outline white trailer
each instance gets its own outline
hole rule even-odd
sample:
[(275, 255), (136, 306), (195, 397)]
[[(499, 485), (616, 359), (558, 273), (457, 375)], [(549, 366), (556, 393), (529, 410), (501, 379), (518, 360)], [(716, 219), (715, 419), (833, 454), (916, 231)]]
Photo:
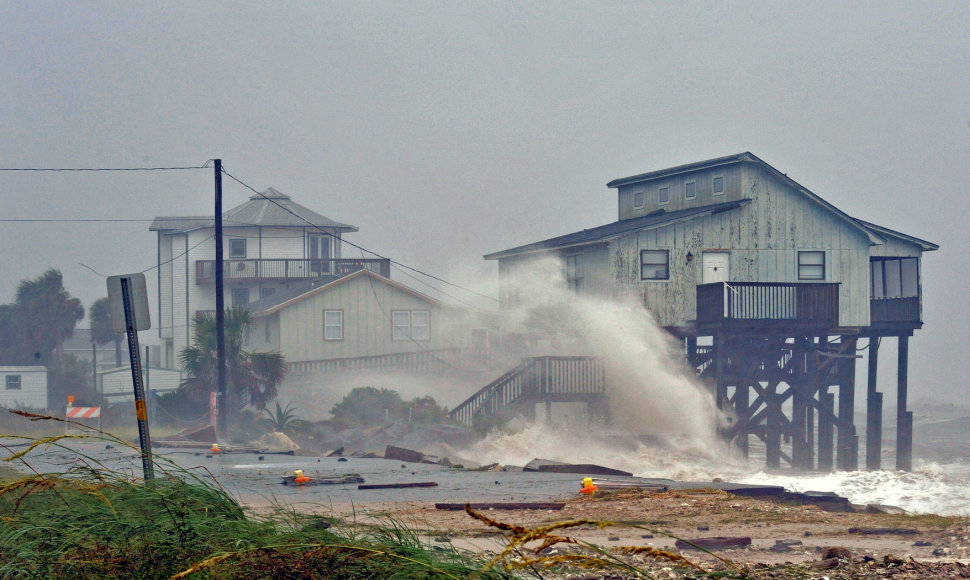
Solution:
[(11, 409), (25, 409), (42, 410), (48, 408), (48, 374), (45, 366), (0, 366), (0, 407)]

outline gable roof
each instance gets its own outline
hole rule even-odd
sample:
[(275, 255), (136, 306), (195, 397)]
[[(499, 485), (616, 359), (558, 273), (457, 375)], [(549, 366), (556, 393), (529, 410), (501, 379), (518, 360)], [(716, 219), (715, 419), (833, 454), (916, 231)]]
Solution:
[(866, 227), (834, 206), (761, 159), (749, 152), (742, 153), (688, 164), (627, 177), (615, 179), (607, 183), (607, 187), (616, 188), (627, 185), (649, 181), (698, 170), (713, 168), (719, 166), (746, 163), (752, 163), (761, 166), (776, 178), (790, 186), (794, 190), (831, 213), (838, 219), (865, 235), (873, 245), (885, 244), (885, 240), (875, 229)]
[[(335, 221), (293, 201), (289, 196), (269, 187), (262, 193), (251, 196), (248, 201), (223, 213), (223, 223), (228, 226), (318, 227), (353, 232), (359, 231), (357, 227)], [(179, 216), (175, 217), (156, 217), (150, 227), (149, 231), (184, 232), (214, 226), (214, 219), (210, 216)]]
[(861, 225), (876, 232), (885, 237), (889, 237), (898, 239), (919, 246), (922, 251), (933, 251), (938, 249), (939, 245), (921, 239), (916, 237), (912, 236), (875, 224), (854, 218)]
[(372, 283), (376, 281), (391, 287), (426, 302), (435, 307), (444, 307), (441, 303), (404, 285), (365, 269), (361, 269), (349, 275), (338, 277), (327, 277), (319, 278), (295, 285), (284, 290), (279, 290), (270, 296), (250, 303), (245, 307), (255, 316), (264, 316), (275, 313), (298, 302), (363, 277), (369, 277)]
[(486, 260), (498, 259), (514, 255), (579, 246), (602, 242), (619, 236), (630, 231), (654, 229), (672, 224), (677, 222), (734, 210), (750, 203), (751, 199), (733, 201), (670, 212), (660, 210), (640, 217), (622, 220), (601, 226), (485, 255)]

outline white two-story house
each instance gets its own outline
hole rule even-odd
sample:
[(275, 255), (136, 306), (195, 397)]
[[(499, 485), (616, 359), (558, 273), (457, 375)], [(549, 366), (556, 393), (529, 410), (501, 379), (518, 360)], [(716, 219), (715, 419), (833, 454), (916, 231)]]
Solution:
[[(226, 307), (243, 306), (312, 279), (340, 276), (366, 269), (386, 278), (390, 277), (390, 265), (387, 259), (344, 259), (341, 255), (341, 240), (344, 233), (357, 231), (356, 227), (335, 221), (294, 202), (289, 196), (272, 188), (223, 213), (224, 299)], [(178, 367), (178, 354), (192, 341), (192, 320), (198, 312), (215, 311), (215, 225), (212, 216), (156, 217), (149, 229), (157, 233), (158, 297), (157, 327), (161, 341), (161, 363), (168, 368)]]

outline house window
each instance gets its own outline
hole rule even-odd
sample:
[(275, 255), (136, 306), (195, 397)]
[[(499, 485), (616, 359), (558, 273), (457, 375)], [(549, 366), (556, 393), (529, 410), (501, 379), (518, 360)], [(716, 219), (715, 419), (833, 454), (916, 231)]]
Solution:
[(229, 258), (246, 258), (247, 253), (246, 248), (246, 239), (229, 239)]
[(249, 304), (249, 288), (234, 288), (231, 292), (231, 307), (241, 307)]
[(272, 334), (271, 333), (271, 326), (269, 316), (264, 319), (264, 343), (270, 343)]
[(21, 375), (6, 375), (6, 381), (5, 379), (6, 386), (6, 390), (21, 390)]
[(645, 193), (641, 191), (634, 193), (633, 198), (633, 204), (634, 208), (643, 208), (644, 204)]
[(907, 298), (919, 296), (918, 270), (918, 258), (894, 258), (892, 259), (875, 259), (871, 261), (872, 284), (871, 298), (875, 299), (890, 298)]
[(324, 340), (329, 341), (338, 341), (343, 340), (343, 311), (339, 310), (324, 310)]
[(584, 285), (584, 267), (581, 254), (571, 255), (566, 257), (566, 275), (567, 285), (570, 291), (577, 293), (582, 293)]
[(825, 251), (798, 251), (798, 280), (825, 280), (826, 275), (825, 256)]
[(260, 299), (264, 299), (274, 294), (276, 289), (273, 287), (264, 287), (260, 289)]
[(664, 186), (659, 188), (658, 196), (659, 204), (665, 204), (669, 202), (669, 186)]
[(429, 340), (430, 336), (430, 315), (428, 311), (392, 311), (392, 340), (396, 341), (419, 340)]
[(720, 195), (724, 193), (724, 176), (714, 176), (712, 183), (712, 189), (713, 195)]
[(685, 199), (689, 199), (688, 200), (696, 198), (696, 182), (690, 181), (685, 183)]
[(642, 250), (640, 254), (641, 262), (641, 280), (664, 280), (669, 279), (669, 250)]

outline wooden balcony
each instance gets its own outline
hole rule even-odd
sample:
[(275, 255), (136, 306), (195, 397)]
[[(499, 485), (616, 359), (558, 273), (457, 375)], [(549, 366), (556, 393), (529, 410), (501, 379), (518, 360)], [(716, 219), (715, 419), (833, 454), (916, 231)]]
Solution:
[(891, 298), (874, 298), (870, 300), (870, 317), (872, 326), (901, 326), (911, 328), (921, 328), (922, 324), (920, 308), (920, 297)]
[[(386, 259), (229, 259), (223, 261), (223, 276), (225, 281), (238, 282), (295, 281), (330, 276), (341, 276), (365, 269), (380, 275), (386, 278), (390, 278), (390, 261)], [(196, 264), (196, 285), (202, 285), (215, 283), (216, 260), (198, 260)]]
[(717, 327), (746, 328), (766, 327), (812, 329), (822, 329), (838, 327), (839, 305), (839, 283), (772, 283), (750, 282), (718, 282), (718, 283), (698, 285), (696, 289), (697, 301), (697, 325), (704, 327)]

